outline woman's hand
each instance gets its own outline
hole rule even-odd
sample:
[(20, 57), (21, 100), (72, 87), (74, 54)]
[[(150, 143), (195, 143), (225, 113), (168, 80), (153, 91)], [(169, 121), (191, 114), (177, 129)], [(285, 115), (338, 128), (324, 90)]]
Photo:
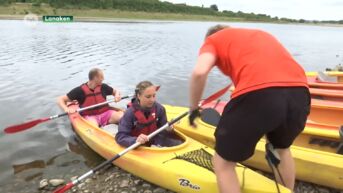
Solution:
[(143, 144), (149, 141), (149, 139), (147, 135), (141, 134), (137, 137), (136, 142), (137, 142), (141, 144)]
[(166, 130), (166, 131), (171, 132), (172, 132), (174, 128), (172, 124), (171, 126), (167, 127)]

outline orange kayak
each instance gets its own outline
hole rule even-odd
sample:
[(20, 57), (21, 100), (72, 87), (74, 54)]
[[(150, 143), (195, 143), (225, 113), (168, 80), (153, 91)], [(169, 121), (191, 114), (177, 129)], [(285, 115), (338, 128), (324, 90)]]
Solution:
[[(337, 139), (340, 137), (338, 132), (341, 125), (343, 125), (343, 103), (339, 102), (332, 101), (328, 101), (316, 99), (312, 99), (311, 102), (312, 102), (311, 107), (311, 111), (306, 124), (306, 128), (310, 128), (311, 132), (316, 135), (323, 137), (327, 137)], [(208, 108), (212, 108), (216, 105), (215, 109), (221, 114), (224, 108), (228, 101), (222, 101), (217, 104), (214, 102), (204, 105), (203, 109)]]
[[(331, 125), (337, 127), (343, 125), (343, 90), (331, 89), (314, 88), (310, 88), (311, 98), (311, 107), (310, 114), (308, 118), (308, 122), (316, 123), (324, 125)], [(216, 109), (218, 112), (222, 112), (224, 107), (227, 102), (221, 102)], [(214, 104), (209, 104), (205, 107), (210, 107), (214, 106)], [(233, 86), (229, 89), (232, 91), (235, 90)]]
[(311, 97), (317, 99), (327, 100), (334, 101), (338, 101), (343, 102), (343, 90), (334, 89), (316, 88), (310, 88)]
[(343, 103), (338, 101), (325, 100), (317, 99), (311, 99), (311, 107), (310, 114), (308, 118), (308, 120), (321, 124), (323, 124), (335, 126), (339, 126), (343, 125)]

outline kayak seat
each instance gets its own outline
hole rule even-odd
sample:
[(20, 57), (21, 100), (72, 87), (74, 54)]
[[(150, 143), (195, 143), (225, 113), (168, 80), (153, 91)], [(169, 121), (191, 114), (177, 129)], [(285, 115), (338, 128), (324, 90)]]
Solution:
[(118, 132), (118, 125), (114, 124), (109, 124), (107, 125), (102, 127), (102, 129), (106, 131), (112, 135), (113, 136), (115, 136)]
[(319, 71), (317, 75), (316, 80), (317, 82), (330, 83), (338, 83), (338, 81), (337, 76), (330, 76), (321, 71)]

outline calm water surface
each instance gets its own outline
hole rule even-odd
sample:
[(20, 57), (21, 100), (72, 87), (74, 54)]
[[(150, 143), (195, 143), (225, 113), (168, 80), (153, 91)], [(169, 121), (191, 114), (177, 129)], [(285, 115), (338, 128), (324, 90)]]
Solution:
[[(61, 113), (56, 104), (57, 97), (86, 81), (89, 68), (98, 67), (105, 71), (105, 82), (116, 88), (120, 89), (123, 95), (131, 94), (136, 84), (142, 80), (150, 80), (162, 86), (158, 94), (158, 100), (162, 103), (177, 105), (188, 105), (188, 79), (207, 28), (217, 23), (201, 22), (158, 22), (136, 23), (89, 23), (47, 24), (40, 23), (35, 27), (26, 25), (21, 21), (11, 21), (1, 20), (0, 28), (0, 130), (9, 125), (33, 119)], [(73, 133), (68, 118), (64, 117), (57, 120), (41, 124), (29, 130), (13, 135), (5, 135), (0, 131), (0, 192), (36, 192), (38, 181), (43, 178), (56, 178), (80, 175), (103, 160), (78, 140)], [(287, 25), (250, 23), (227, 23), (232, 26), (263, 29), (271, 33), (279, 39), (302, 66), (307, 70), (321, 70), (343, 63), (343, 28), (335, 27)], [(213, 92), (225, 86), (229, 81), (216, 70), (211, 72), (205, 95), (207, 96)]]

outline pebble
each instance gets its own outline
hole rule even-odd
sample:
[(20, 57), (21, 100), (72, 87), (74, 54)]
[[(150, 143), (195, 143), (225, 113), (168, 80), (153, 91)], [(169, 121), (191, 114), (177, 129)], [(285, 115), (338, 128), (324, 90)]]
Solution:
[(105, 181), (106, 182), (110, 181), (111, 180), (111, 176), (110, 176), (106, 178)]
[(121, 188), (128, 187), (129, 185), (129, 180), (123, 179), (125, 180), (122, 180), (119, 186)]
[(142, 187), (146, 188), (150, 188), (151, 186), (151, 185), (147, 183), (143, 183)]
[(50, 181), (49, 179), (49, 184), (56, 187), (57, 186), (58, 186), (65, 183), (65, 180), (61, 179), (51, 179)]
[(139, 185), (141, 182), (141, 180), (134, 180), (134, 184), (137, 185)]
[(153, 193), (164, 193), (167, 191), (165, 189), (161, 188), (157, 188), (153, 190)]
[(154, 193), (150, 190), (146, 190), (142, 193)]
[(85, 183), (89, 183), (92, 182), (92, 179), (88, 178), (85, 180)]
[(77, 186), (79, 189), (83, 189), (85, 185), (85, 183), (81, 183)]
[(39, 185), (39, 189), (42, 189), (49, 185), (48, 182), (48, 180), (46, 179), (44, 179), (40, 181)]

